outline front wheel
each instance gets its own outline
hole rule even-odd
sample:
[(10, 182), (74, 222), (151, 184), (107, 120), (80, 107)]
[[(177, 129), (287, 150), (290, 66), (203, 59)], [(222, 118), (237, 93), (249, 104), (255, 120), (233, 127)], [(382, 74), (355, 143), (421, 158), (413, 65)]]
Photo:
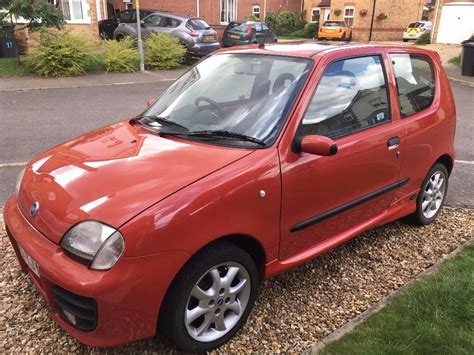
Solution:
[(449, 176), (446, 167), (440, 163), (436, 163), (429, 171), (422, 184), (420, 192), (417, 199), (417, 208), (414, 214), (408, 217), (408, 220), (414, 224), (419, 225), (426, 225), (432, 223), (436, 218), (440, 212), (445, 200), (448, 187), (448, 180)]
[(163, 303), (159, 324), (159, 329), (169, 337), (182, 350), (192, 352), (203, 352), (211, 350), (221, 345), (231, 338), (240, 328), (247, 318), (253, 306), (256, 297), (258, 284), (258, 272), (254, 261), (244, 250), (227, 243), (219, 243), (203, 250), (193, 257), (180, 272), (171, 287)]

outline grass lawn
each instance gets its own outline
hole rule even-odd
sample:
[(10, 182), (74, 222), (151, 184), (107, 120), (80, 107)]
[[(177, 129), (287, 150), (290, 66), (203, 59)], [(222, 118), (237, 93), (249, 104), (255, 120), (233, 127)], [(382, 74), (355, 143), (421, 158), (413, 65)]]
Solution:
[(461, 55), (459, 55), (450, 59), (449, 60), (448, 62), (455, 65), (459, 67), (461, 66)]
[(454, 258), (444, 262), (436, 271), (416, 282), (406, 290), (393, 298), (382, 310), (370, 317), (339, 340), (330, 344), (321, 351), (325, 354), (474, 354), (474, 244), (472, 243)]
[(24, 66), (18, 65), (16, 61), (16, 58), (0, 58), (0, 77), (9, 77), (16, 76), (25, 75), (25, 71)]

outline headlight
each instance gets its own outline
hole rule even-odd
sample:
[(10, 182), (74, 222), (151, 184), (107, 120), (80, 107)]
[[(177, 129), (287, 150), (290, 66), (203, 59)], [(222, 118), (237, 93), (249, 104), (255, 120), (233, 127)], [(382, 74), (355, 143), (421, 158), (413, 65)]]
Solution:
[(17, 178), (15, 185), (15, 195), (18, 197), (19, 192), (23, 178), (26, 168), (25, 166), (20, 172)]
[(99, 222), (93, 221), (85, 221), (76, 225), (65, 234), (61, 241), (61, 246), (75, 259), (95, 270), (108, 270), (115, 264), (122, 254), (124, 250), (124, 239), (119, 231), (109, 226)]

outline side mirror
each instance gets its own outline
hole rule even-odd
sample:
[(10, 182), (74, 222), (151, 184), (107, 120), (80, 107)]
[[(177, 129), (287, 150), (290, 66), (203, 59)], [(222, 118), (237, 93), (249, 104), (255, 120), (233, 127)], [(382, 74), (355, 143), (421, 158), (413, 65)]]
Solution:
[(299, 140), (295, 142), (295, 150), (298, 152), (305, 152), (311, 154), (323, 156), (331, 156), (336, 154), (338, 150), (337, 144), (331, 139), (323, 136), (315, 135), (308, 135)]
[(146, 27), (146, 23), (142, 20), (140, 22), (140, 26), (142, 27)]
[(154, 103), (155, 99), (151, 98), (152, 99), (148, 99), (147, 102), (147, 107), (149, 107)]

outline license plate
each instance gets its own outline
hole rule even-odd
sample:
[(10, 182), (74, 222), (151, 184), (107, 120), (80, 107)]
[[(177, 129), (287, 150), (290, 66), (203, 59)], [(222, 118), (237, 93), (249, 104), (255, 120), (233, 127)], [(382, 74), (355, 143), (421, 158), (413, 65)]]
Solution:
[(232, 34), (231, 33), (230, 38), (235, 39), (240, 39), (240, 37), (241, 36)]
[(214, 41), (216, 39), (214, 35), (206, 35), (205, 37), (204, 35), (204, 40), (209, 41)]
[(23, 259), (28, 266), (34, 273), (38, 278), (39, 276), (39, 267), (35, 260), (25, 252), (23, 248), (20, 246), (18, 246), (19, 248), (20, 253)]

